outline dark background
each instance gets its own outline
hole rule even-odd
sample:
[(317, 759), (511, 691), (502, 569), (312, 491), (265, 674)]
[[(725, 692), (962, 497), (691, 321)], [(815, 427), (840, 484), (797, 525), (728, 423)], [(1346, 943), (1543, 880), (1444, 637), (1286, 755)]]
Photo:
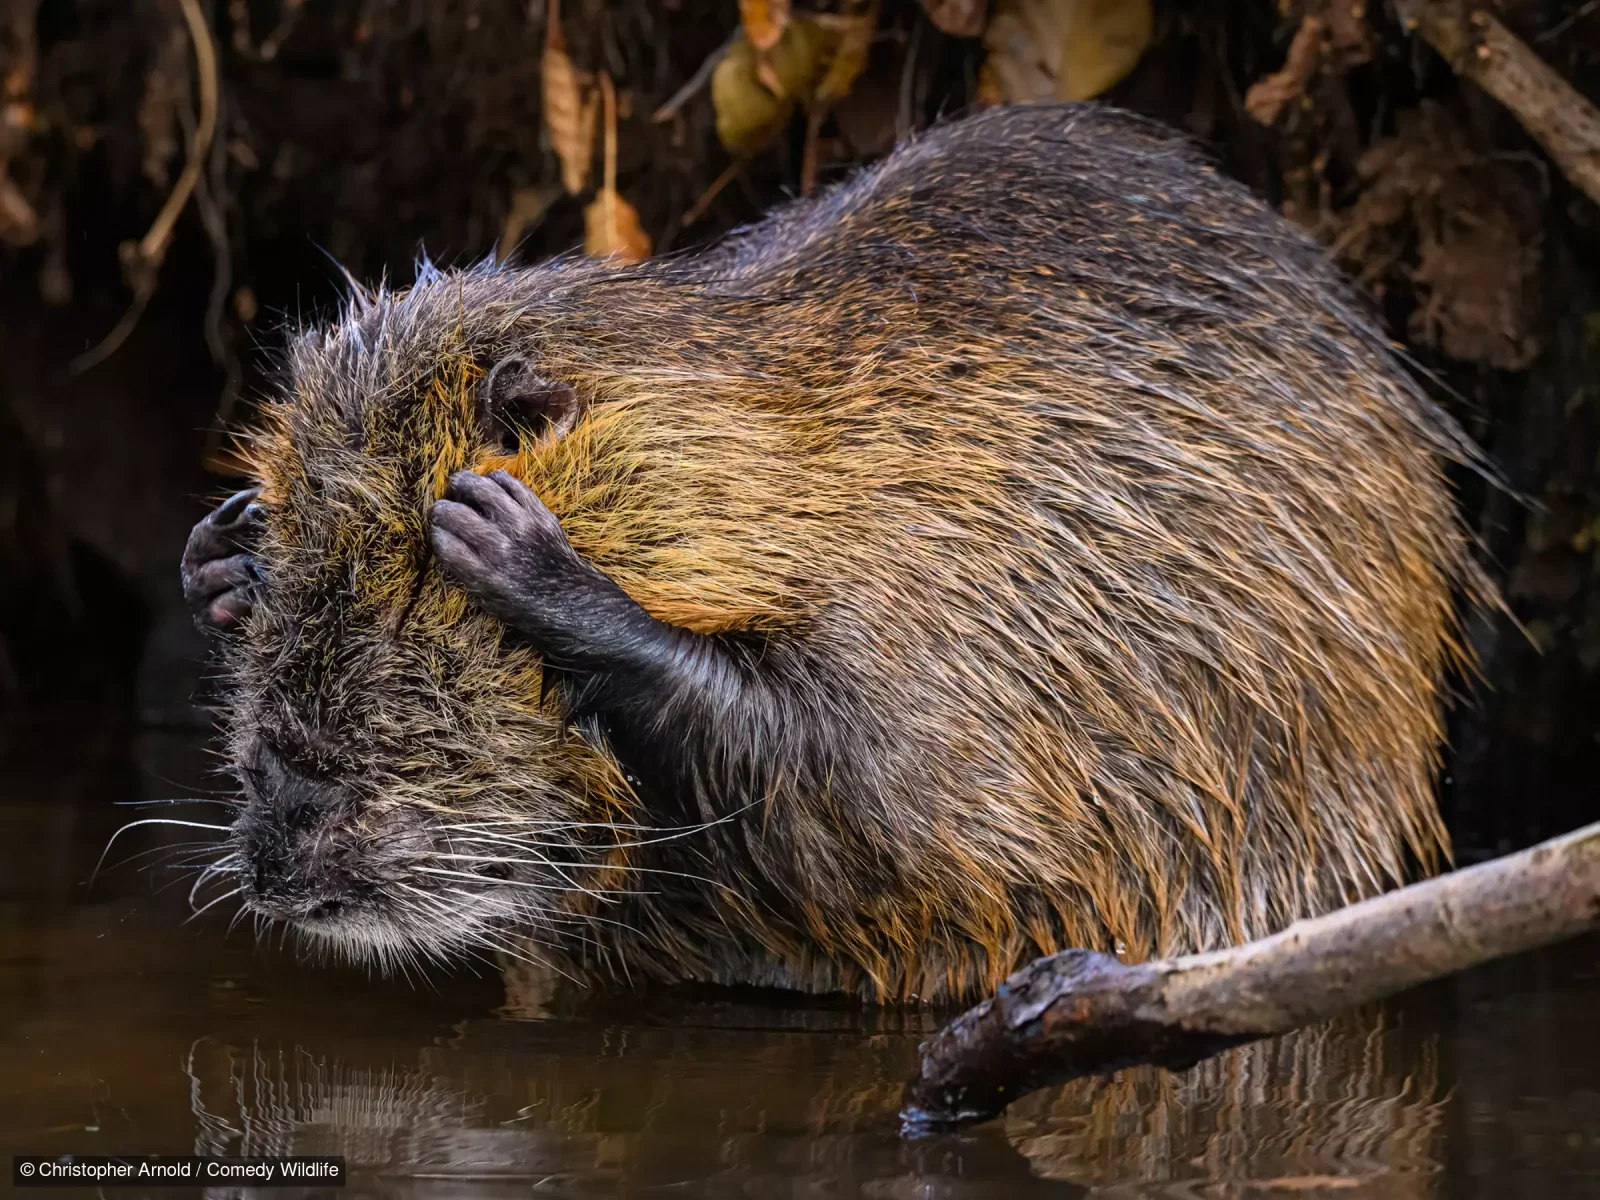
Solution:
[[(101, 364), (77, 373), (70, 364), (115, 326), (131, 302), (118, 245), (142, 237), (180, 172), (195, 107), (194, 60), (176, 0), (0, 0), (0, 153), (7, 193), (0, 196), (0, 755), (83, 757), (152, 725), (204, 727), (201, 640), (179, 602), (176, 564), (188, 527), (233, 486), (222, 430), (247, 422), (287, 326), (332, 313), (346, 268), (357, 278), (408, 281), (418, 248), (449, 264), (490, 254), (519, 195), (551, 201), (522, 244), (527, 261), (582, 245), (584, 197), (563, 196), (541, 109), (539, 68), (547, 15), (544, 0), (204, 0), (221, 61), (222, 114), (200, 190), (182, 215), (146, 310), (126, 342)], [(1154, 38), (1137, 69), (1107, 97), (1188, 130), (1224, 165), (1312, 231), (1372, 290), (1392, 331), (1439, 381), (1437, 392), (1505, 472), (1506, 490), (1462, 479), (1462, 503), (1517, 617), (1473, 625), (1482, 678), (1461, 680), (1443, 797), (1464, 857), (1494, 852), (1596, 818), (1600, 591), (1600, 210), (1567, 182), (1511, 116), (1406, 31), (1381, 0), (1354, 7), (1344, 0), (1158, 2)], [(684, 218), (729, 165), (705, 89), (660, 124), (649, 117), (737, 27), (735, 0), (568, 0), (562, 19), (575, 63), (611, 74), (620, 93), (618, 190), (636, 206), (657, 251), (685, 247), (755, 217), (802, 184), (807, 121), (797, 115), (686, 227)], [(867, 68), (817, 132), (823, 182), (885, 151), (896, 136), (971, 105), (986, 52), (983, 41), (943, 35), (914, 0), (885, 0)], [(1600, 6), (1585, 0), (1509, 0), (1486, 6), (1590, 99), (1600, 97)], [(1269, 126), (1245, 111), (1249, 86), (1282, 66), (1290, 39), (1308, 13), (1332, 30), (1320, 64)]]

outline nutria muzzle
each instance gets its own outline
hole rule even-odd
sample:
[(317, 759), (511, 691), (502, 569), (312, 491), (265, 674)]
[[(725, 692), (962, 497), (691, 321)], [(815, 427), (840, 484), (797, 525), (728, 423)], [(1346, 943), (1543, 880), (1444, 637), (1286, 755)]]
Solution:
[(357, 868), (360, 846), (355, 830), (355, 801), (348, 789), (334, 779), (318, 777), (293, 763), (266, 740), (259, 738), (239, 770), (247, 802), (234, 826), (233, 836), (238, 852), (243, 893), (251, 907), (267, 916), (314, 921), (333, 919), (372, 896), (373, 888)]
[(285, 921), (313, 941), (347, 953), (403, 962), (419, 953), (435, 957), (457, 948), (467, 936), (488, 937), (488, 929), (503, 923), (524, 889), (541, 887), (530, 879), (514, 879), (503, 857), (463, 852), (463, 834), (442, 814), (401, 802), (317, 762), (315, 754), (288, 751), (260, 735), (250, 738), (236, 763), (245, 801), (230, 833), (237, 878), (246, 909), (262, 917)]

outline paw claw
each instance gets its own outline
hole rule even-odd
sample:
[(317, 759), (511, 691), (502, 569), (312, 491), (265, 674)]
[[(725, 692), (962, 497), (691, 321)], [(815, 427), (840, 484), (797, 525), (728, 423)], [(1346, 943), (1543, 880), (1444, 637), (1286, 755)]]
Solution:
[(505, 521), (513, 517), (516, 511), (506, 490), (491, 476), (471, 474), (462, 481), (459, 490), (461, 498), (487, 519)]
[(249, 515), (249, 510), (253, 507), (258, 507), (256, 503), (262, 490), (259, 486), (237, 492), (222, 503), (205, 519), (213, 524), (219, 526), (230, 525), (241, 518)]
[(524, 511), (537, 515), (548, 511), (533, 489), (520, 479), (503, 469), (498, 469), (491, 474), (490, 478), (500, 485), (501, 489)]
[(260, 487), (242, 490), (229, 498), (194, 526), (184, 551), (181, 574), (184, 595), (200, 627), (221, 630), (233, 627), (252, 609), (254, 591), (264, 577), (250, 550), (256, 535), (265, 524), (267, 508), (259, 503)]

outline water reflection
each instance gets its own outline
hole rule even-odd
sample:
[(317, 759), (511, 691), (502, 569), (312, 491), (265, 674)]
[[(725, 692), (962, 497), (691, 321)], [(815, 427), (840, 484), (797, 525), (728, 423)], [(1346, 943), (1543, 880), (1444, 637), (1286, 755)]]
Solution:
[(966, 1137), (906, 1145), (893, 1138), (893, 1118), (913, 1039), (900, 1035), (762, 1028), (760, 1009), (723, 1010), (716, 1025), (697, 1025), (707, 1014), (679, 1013), (675, 1025), (615, 1026), (474, 1021), (404, 1066), (356, 1064), (300, 1047), (198, 1043), (188, 1065), (199, 1154), (344, 1154), (361, 1177), (408, 1178), (407, 1195), (507, 1194), (535, 1183), (579, 1196), (691, 1184), (695, 1195), (957, 1195), (1076, 1194), (1047, 1180), (1094, 1188), (1094, 1194), (1174, 1195), (1337, 1190), (1384, 1197), (1436, 1196), (1445, 1135), (1437, 1033), (1412, 1034), (1394, 1013), (1376, 1012), (1223, 1056), (1179, 1077), (1149, 1069), (1074, 1084), (1020, 1103), (1004, 1121)]
[(1142, 1194), (1189, 1195), (1202, 1182), (1213, 1192), (1359, 1190), (1364, 1196), (1433, 1197), (1443, 1168), (1445, 1095), (1441, 1086), (1438, 1034), (1414, 1031), (1403, 1013), (1376, 1009), (1269, 1042), (1239, 1048), (1178, 1076), (1154, 1070), (1129, 1071), (1111, 1080), (1084, 1081), (1053, 1095), (1031, 1097), (1015, 1107), (1007, 1120), (1008, 1136), (1041, 1174), (1117, 1189), (1138, 1183)]
[(306, 1045), (199, 1043), (188, 1066), (199, 1153), (343, 1153), (360, 1183), (390, 1196), (526, 1195), (529, 1188), (577, 1197), (643, 1194), (933, 1197), (1073, 1196), (1082, 1190), (1035, 1176), (997, 1129), (926, 1143), (904, 1143), (895, 1132), (900, 1076), (916, 1043), (906, 1035), (875, 1035), (827, 1021), (818, 1029), (796, 1028), (794, 1010), (767, 1021), (758, 1007), (712, 1007), (660, 1013), (660, 1025), (469, 1020), (444, 1043), (423, 1048), (407, 1062), (380, 1063), (320, 1054)]

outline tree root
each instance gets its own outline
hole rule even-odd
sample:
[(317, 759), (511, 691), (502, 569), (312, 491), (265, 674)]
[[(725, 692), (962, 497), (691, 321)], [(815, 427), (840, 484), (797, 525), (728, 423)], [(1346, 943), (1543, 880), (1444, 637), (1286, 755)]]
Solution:
[(215, 130), (219, 107), (219, 68), (215, 44), (198, 0), (179, 0), (195, 53), (199, 87), (199, 113), (184, 169), (150, 228), (140, 242), (125, 242), (121, 247), (123, 273), (133, 293), (133, 300), (123, 317), (101, 342), (72, 361), (70, 371), (76, 375), (92, 368), (112, 356), (136, 326), (155, 291), (159, 270), (169, 247), (177, 221), (202, 178)]

